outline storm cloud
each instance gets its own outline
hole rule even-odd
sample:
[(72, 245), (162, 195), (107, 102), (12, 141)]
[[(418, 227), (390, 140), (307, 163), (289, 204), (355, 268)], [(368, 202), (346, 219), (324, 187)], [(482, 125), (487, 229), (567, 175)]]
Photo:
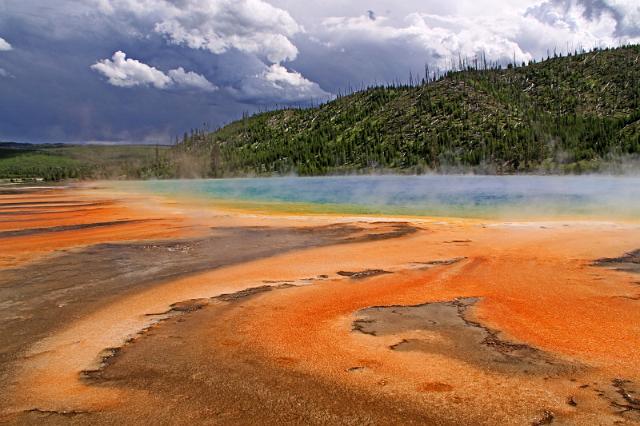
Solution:
[(472, 58), (482, 53), (495, 62), (524, 61), (546, 57), (548, 51), (565, 51), (640, 42), (640, 6), (636, 0), (514, 0), (507, 3), (496, 0), (462, 0), (447, 2), (432, 0), (368, 0), (304, 2), (297, 0), (59, 0), (54, 3), (44, 0), (5, 0), (0, 7), (0, 140), (33, 141), (82, 141), (167, 142), (186, 130), (205, 125), (211, 129), (255, 111), (282, 105), (307, 105), (332, 99), (335, 95), (365, 85), (395, 81), (422, 74), (426, 63), (432, 68), (448, 69), (459, 56)]

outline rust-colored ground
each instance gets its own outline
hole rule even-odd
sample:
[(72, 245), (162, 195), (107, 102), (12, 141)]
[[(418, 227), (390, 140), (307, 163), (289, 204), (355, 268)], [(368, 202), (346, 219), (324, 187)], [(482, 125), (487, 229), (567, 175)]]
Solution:
[(135, 207), (126, 207), (112, 199), (97, 196), (89, 191), (74, 191), (52, 188), (39, 192), (24, 194), (0, 194), (0, 236), (2, 243), (2, 250), (0, 254), (0, 267), (13, 267), (43, 255), (66, 249), (105, 242), (128, 241), (177, 237), (186, 233), (179, 218), (168, 220), (140, 204)]
[[(46, 191), (0, 195), (0, 341), (5, 349), (0, 355), (1, 386), (0, 419), (12, 423), (180, 423), (467, 424), (612, 424), (640, 422), (640, 276), (634, 272), (638, 257), (615, 259), (640, 247), (640, 226), (634, 223), (562, 222), (495, 223), (467, 220), (270, 216), (223, 212), (99, 189), (52, 189)], [(611, 258), (596, 267), (596, 260)]]

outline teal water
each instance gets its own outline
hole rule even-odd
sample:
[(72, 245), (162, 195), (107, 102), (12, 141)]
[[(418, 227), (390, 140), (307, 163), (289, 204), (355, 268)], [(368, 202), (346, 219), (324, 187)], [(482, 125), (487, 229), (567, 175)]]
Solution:
[(577, 216), (618, 219), (640, 219), (640, 177), (573, 176), (569, 177), (545, 176), (439, 176), (358, 176), (350, 177), (276, 178), (150, 181), (132, 183), (136, 188), (177, 197), (183, 196), (222, 201), (248, 203), (254, 206), (277, 209), (372, 214), (400, 214), (438, 216), (522, 218), (531, 217)]

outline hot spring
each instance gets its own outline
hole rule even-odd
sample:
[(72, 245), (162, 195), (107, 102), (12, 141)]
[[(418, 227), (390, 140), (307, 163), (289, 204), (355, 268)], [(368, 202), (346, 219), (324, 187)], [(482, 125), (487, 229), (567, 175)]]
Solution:
[(116, 186), (179, 198), (201, 199), (227, 206), (252, 209), (308, 213), (330, 213), (495, 218), (586, 218), (634, 220), (640, 218), (640, 177), (582, 176), (471, 176), (429, 175), (425, 176), (381, 176), (254, 178), (203, 180), (168, 180), (121, 183)]

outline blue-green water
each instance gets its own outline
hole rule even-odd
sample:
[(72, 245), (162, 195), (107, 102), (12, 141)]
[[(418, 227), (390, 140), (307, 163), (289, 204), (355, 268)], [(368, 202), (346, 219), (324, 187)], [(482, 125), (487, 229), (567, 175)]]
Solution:
[(640, 219), (640, 178), (588, 176), (572, 177), (518, 176), (357, 176), (352, 177), (276, 178), (153, 181), (132, 183), (136, 188), (173, 196), (183, 196), (244, 204), (248, 206), (295, 211), (377, 214), (394, 214), (506, 218), (579, 216), (618, 219)]

